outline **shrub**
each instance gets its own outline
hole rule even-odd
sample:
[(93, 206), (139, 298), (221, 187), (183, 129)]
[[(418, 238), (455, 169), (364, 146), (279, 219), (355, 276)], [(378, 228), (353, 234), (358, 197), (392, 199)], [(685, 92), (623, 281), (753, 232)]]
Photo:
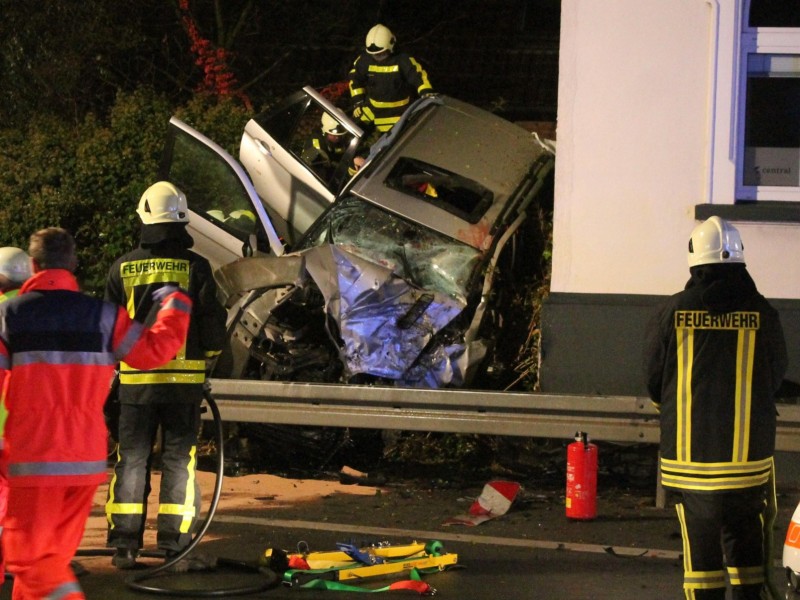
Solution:
[[(91, 114), (75, 127), (44, 114), (29, 122), (24, 130), (10, 129), (0, 130), (0, 229), (0, 245), (14, 245), (27, 249), (27, 239), (34, 230), (49, 226), (61, 226), (73, 232), (78, 248), (79, 268), (77, 273), (83, 288), (90, 293), (102, 294), (109, 266), (120, 255), (135, 247), (138, 242), (139, 222), (135, 212), (140, 195), (156, 179), (169, 119), (173, 109), (165, 98), (145, 88), (129, 94), (120, 93), (106, 119)], [(247, 116), (243, 108), (233, 100), (217, 101), (209, 97), (198, 97), (176, 111), (199, 129), (229, 149), (236, 147)]]

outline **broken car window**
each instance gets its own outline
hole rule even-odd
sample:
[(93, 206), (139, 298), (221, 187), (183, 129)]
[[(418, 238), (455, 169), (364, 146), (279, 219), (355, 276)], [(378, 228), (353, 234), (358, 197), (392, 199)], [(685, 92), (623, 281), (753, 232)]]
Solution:
[(399, 159), (386, 180), (387, 186), (431, 203), (472, 224), (477, 223), (492, 203), (493, 197), (492, 192), (474, 181), (430, 164), (414, 159), (404, 157)]
[(390, 269), (399, 276), (421, 288), (437, 291), (464, 300), (467, 294), (467, 285), (480, 257), (478, 250), (406, 220), (352, 196), (339, 201), (316, 226), (304, 246), (309, 247), (327, 243), (338, 246), (365, 259)]
[[(275, 141), (285, 148), (290, 149), (293, 143), (297, 146), (298, 135), (297, 130), (308, 126), (300, 123), (310, 102), (305, 94), (299, 92), (289, 97), (276, 108), (257, 115), (254, 119)], [(296, 148), (298, 155), (301, 150), (301, 146)]]

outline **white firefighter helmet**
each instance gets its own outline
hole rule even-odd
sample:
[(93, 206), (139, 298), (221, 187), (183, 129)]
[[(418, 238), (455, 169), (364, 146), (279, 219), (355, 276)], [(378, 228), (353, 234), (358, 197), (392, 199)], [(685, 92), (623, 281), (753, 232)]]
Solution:
[(323, 111), (321, 119), (322, 133), (338, 136), (344, 135), (346, 132), (339, 122), (326, 112)]
[(185, 194), (172, 183), (165, 181), (159, 181), (148, 188), (141, 197), (137, 210), (139, 216), (143, 224), (147, 225), (161, 223), (189, 223), (187, 202)]
[(370, 29), (366, 37), (366, 51), (370, 54), (377, 54), (386, 51), (391, 51), (394, 47), (396, 39), (392, 32), (385, 25), (377, 24)]
[(30, 262), (28, 254), (19, 248), (13, 247), (2, 247), (0, 250), (0, 274), (9, 280), (14, 283), (21, 283), (27, 280), (31, 274)]
[(690, 267), (707, 264), (744, 263), (743, 244), (738, 230), (725, 220), (717, 216), (713, 216), (694, 228), (690, 238), (688, 252), (688, 263)]

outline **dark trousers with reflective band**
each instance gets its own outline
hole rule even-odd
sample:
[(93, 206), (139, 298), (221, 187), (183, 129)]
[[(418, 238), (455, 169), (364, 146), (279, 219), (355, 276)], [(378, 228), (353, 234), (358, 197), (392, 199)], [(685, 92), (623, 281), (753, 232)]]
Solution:
[(702, 493), (683, 492), (682, 502), (676, 505), (683, 538), (684, 566), (684, 592), (687, 600), (725, 600), (726, 572), (730, 581), (733, 600), (758, 600), (765, 585), (764, 516), (766, 505), (766, 491), (763, 487), (745, 490), (720, 493)]
[(190, 543), (200, 504), (200, 491), (196, 479), (196, 449), (200, 420), (200, 402), (176, 403), (122, 404), (119, 419), (119, 437), (117, 461), (109, 490), (106, 513), (109, 522), (108, 545), (112, 547), (138, 549), (142, 547), (147, 510), (147, 499), (150, 492), (150, 474), (153, 444), (160, 424), (162, 432), (161, 477), (157, 523), (157, 543), (159, 548), (168, 551), (178, 551)]

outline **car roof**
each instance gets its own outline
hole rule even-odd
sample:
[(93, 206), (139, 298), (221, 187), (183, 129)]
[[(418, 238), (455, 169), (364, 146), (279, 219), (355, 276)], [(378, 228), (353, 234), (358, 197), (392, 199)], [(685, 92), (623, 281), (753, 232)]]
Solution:
[[(383, 157), (361, 177), (357, 177), (349, 191), (384, 208), (477, 248), (486, 249), (499, 219), (505, 212), (509, 201), (541, 155), (549, 152), (537, 137), (520, 127), (486, 111), (450, 97), (439, 96), (439, 101), (412, 118), (398, 137), (387, 149)], [(441, 207), (423, 196), (407, 193), (387, 184), (399, 161), (417, 161), (465, 178), (491, 193), (474, 218)]]

